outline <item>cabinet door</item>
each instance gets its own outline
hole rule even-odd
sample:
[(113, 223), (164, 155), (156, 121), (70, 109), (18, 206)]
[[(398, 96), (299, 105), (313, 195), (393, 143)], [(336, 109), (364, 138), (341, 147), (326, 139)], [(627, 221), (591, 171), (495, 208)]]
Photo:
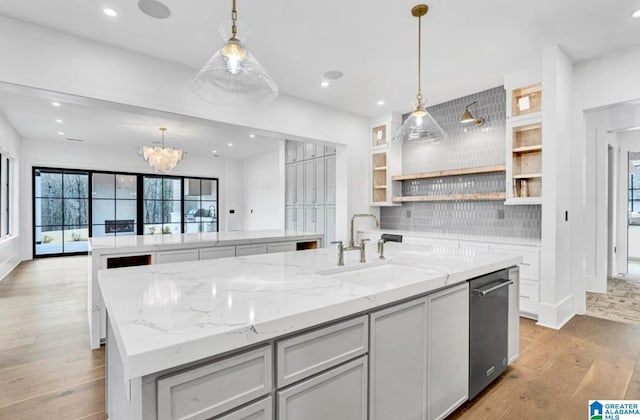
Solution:
[(257, 255), (262, 254), (267, 254), (267, 249), (266, 244), (255, 244), (253, 245), (244, 245), (236, 247), (236, 256), (240, 257), (241, 256)]
[(199, 258), (199, 253), (198, 249), (191, 249), (189, 250), (163, 251), (157, 253), (156, 259), (155, 263), (159, 264), (192, 261), (197, 261)]
[(291, 163), (296, 161), (297, 160), (296, 149), (296, 144), (292, 142), (288, 141), (287, 140), (286, 149), (286, 163)]
[(304, 185), (303, 189), (304, 191), (304, 205), (313, 205), (314, 201), (315, 183), (315, 168), (314, 161), (304, 161)]
[(267, 397), (259, 401), (220, 417), (216, 417), (214, 420), (273, 420), (273, 401), (272, 397)]
[(320, 204), (321, 205), (325, 203), (325, 163), (324, 159), (317, 159), (313, 161), (315, 166), (314, 171), (314, 187), (315, 189), (313, 193), (314, 204), (316, 205)]
[(294, 203), (301, 206), (304, 201), (305, 190), (304, 173), (304, 166), (302, 162), (300, 162), (295, 164), (295, 198)]
[(304, 209), (301, 207), (296, 207), (296, 226), (295, 230), (299, 232), (303, 232), (304, 230)]
[[(330, 419), (343, 420), (367, 420), (367, 360), (364, 356), (278, 392), (278, 420), (326, 420)], [(407, 418), (401, 416), (392, 416), (387, 419), (394, 419)]]
[(315, 214), (315, 208), (310, 207), (306, 207), (304, 210), (304, 222), (303, 231), (311, 233), (316, 233), (316, 222), (317, 222)]
[(519, 288), (519, 271), (516, 267), (509, 270), (509, 279), (515, 282), (509, 286), (509, 308), (508, 331), (508, 353), (509, 365), (519, 358), (519, 324), (520, 318), (519, 301), (520, 297)]
[(314, 215), (315, 225), (316, 229), (314, 233), (325, 233), (326, 229), (325, 220), (325, 208), (323, 207), (315, 207), (314, 210)]
[(336, 153), (336, 147), (332, 145), (326, 145), (324, 150), (325, 156), (331, 155), (335, 155)]
[(370, 350), (369, 406), (371, 420), (405, 419), (427, 419), (427, 302), (425, 297), (373, 313), (370, 320)]
[(468, 399), (469, 326), (469, 298), (468, 283), (465, 283), (428, 296), (428, 365), (427, 369), (428, 375), (428, 416), (429, 420), (445, 418)]
[(217, 247), (201, 248), (199, 251), (199, 259), (204, 260), (221, 258), (230, 257), (235, 257), (235, 247), (231, 246), (232, 247)]
[(294, 205), (296, 202), (296, 189), (297, 185), (296, 180), (296, 165), (286, 165), (286, 177), (285, 181), (286, 187), (286, 205)]
[(335, 207), (327, 207), (325, 210), (325, 247), (329, 247), (331, 242), (336, 240), (336, 211)]
[(291, 231), (295, 231), (297, 230), (296, 219), (296, 208), (294, 207), (287, 207), (286, 210), (285, 222), (286, 226), (286, 230)]
[(316, 157), (317, 157), (317, 147), (315, 144), (311, 143), (305, 143), (304, 146), (304, 160), (312, 159)]
[(325, 202), (328, 204), (334, 204), (336, 200), (336, 155), (325, 158), (325, 177), (326, 181), (325, 190)]

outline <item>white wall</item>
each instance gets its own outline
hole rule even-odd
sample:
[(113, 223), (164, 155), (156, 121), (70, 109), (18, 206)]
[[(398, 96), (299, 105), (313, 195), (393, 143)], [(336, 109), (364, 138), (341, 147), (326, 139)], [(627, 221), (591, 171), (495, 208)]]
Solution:
[[(32, 167), (39, 166), (57, 168), (87, 169), (144, 173), (155, 173), (137, 153), (135, 148), (116, 148), (103, 145), (94, 145), (89, 142), (79, 143), (64, 141), (47, 141), (23, 139), (21, 150), (22, 163), (20, 173), (20, 189), (22, 193), (20, 199), (21, 219), (20, 223), (22, 259), (32, 259)], [(171, 172), (176, 175), (218, 178), (220, 191), (219, 200), (219, 222), (221, 231), (242, 229), (243, 199), (242, 195), (243, 181), (243, 162), (205, 156), (190, 155)], [(233, 216), (228, 213), (230, 209), (237, 211)]]
[[(11, 159), (13, 177), (10, 188), (12, 205), (11, 236), (0, 239), (0, 280), (4, 278), (21, 260), (20, 255), (20, 240), (24, 235), (19, 228), (19, 221), (25, 217), (21, 211), (22, 208), (19, 203), (20, 197), (22, 196), (19, 181), (19, 177), (21, 161), (20, 148), (21, 139), (13, 128), (0, 112), (0, 152), (3, 158), (2, 167), (3, 169), (0, 175), (0, 184), (4, 185), (6, 181), (5, 160), (7, 157)], [(3, 193), (0, 199), (0, 209), (5, 209), (6, 198)], [(4, 222), (0, 230), (5, 237), (5, 228)]]
[[(640, 98), (640, 72), (634, 70), (640, 68), (640, 48), (635, 48), (606, 55), (574, 66), (573, 83), (573, 102), (571, 144), (571, 206), (574, 220), (578, 222), (571, 227), (571, 252), (572, 280), (576, 313), (585, 313), (585, 292), (587, 284), (596, 284), (598, 277), (602, 283), (602, 264), (607, 261), (606, 250), (602, 251), (598, 244), (607, 239), (598, 230), (602, 225), (606, 225), (606, 212), (602, 212), (602, 202), (606, 202), (602, 175), (606, 169), (606, 154), (602, 146), (606, 144), (607, 131), (616, 128), (624, 128), (626, 124), (635, 120), (635, 116), (621, 115), (614, 117), (592, 116), (598, 109)], [(593, 111), (588, 113), (591, 120), (587, 120), (587, 111)]]
[(98, 99), (230, 123), (255, 129), (282, 133), (292, 140), (315, 140), (338, 143), (349, 146), (337, 154), (338, 179), (345, 181), (345, 195), (339, 188), (337, 196), (338, 236), (347, 237), (347, 215), (368, 210), (367, 174), (369, 125), (366, 118), (335, 110), (282, 94), (274, 103), (247, 105), (241, 109), (212, 105), (199, 99), (189, 88), (197, 69), (167, 62), (47, 29), (43, 27), (0, 16), (0, 56), (6, 57), (0, 69), (0, 81)]
[(285, 229), (285, 209), (284, 204), (285, 200), (284, 157), (284, 141), (278, 150), (262, 155), (244, 161), (244, 229), (249, 230), (272, 229)]

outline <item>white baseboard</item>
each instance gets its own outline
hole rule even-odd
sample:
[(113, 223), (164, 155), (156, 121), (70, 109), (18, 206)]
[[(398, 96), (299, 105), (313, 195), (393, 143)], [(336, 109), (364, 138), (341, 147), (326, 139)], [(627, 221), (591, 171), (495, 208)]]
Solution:
[(9, 262), (4, 264), (4, 265), (8, 265), (7, 269), (2, 268), (0, 272), (0, 281), (4, 280), (18, 265), (22, 262), (21, 259), (16, 256), (16, 257), (12, 259), (13, 260)]
[(538, 325), (554, 329), (560, 329), (575, 315), (575, 311), (573, 299), (573, 293), (556, 304), (551, 304), (540, 302), (539, 305), (539, 315), (537, 325)]

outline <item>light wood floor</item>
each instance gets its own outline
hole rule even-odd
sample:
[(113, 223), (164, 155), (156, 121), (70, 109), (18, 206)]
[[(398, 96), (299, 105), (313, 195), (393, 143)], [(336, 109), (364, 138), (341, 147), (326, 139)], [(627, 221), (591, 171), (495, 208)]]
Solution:
[[(86, 291), (87, 257), (67, 257), (24, 262), (0, 284), (0, 419), (104, 419), (104, 351), (89, 351), (86, 315)], [(533, 321), (522, 319), (521, 324), (521, 358), (500, 378), (476, 399), (457, 410), (451, 417), (455, 419), (538, 419), (542, 418), (585, 419), (588, 399), (640, 399), (640, 327), (579, 315), (559, 331), (538, 327)]]

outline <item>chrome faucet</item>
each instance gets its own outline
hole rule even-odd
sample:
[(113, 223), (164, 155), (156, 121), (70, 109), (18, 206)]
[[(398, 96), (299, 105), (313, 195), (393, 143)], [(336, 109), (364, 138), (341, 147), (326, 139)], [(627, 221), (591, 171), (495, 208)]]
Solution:
[(331, 244), (337, 244), (338, 246), (338, 261), (337, 265), (340, 266), (344, 266), (344, 250), (343, 241), (332, 241)]
[(350, 226), (350, 235), (349, 246), (345, 249), (348, 250), (352, 250), (359, 249), (359, 247), (355, 246), (354, 239), (354, 220), (357, 218), (366, 217), (370, 217), (374, 220), (376, 227), (379, 227), (379, 223), (377, 218), (375, 215), (371, 214), (366, 214), (362, 213), (364, 214), (354, 214), (351, 219)]
[(360, 263), (366, 263), (365, 252), (365, 242), (370, 240), (368, 239), (368, 237), (367, 239), (362, 239), (358, 248), (359, 248), (360, 252)]
[(379, 259), (381, 260), (385, 260), (384, 252), (384, 248), (385, 240), (381, 238), (381, 239), (378, 240), (378, 247)]

